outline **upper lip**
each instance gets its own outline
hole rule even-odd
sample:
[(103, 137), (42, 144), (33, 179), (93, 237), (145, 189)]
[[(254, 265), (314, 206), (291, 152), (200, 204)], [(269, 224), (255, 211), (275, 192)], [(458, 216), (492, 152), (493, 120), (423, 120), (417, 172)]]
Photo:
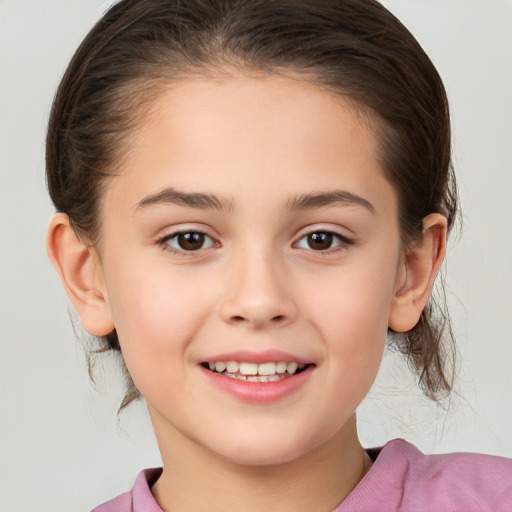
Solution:
[(311, 364), (311, 360), (308, 360), (302, 357), (279, 350), (265, 350), (261, 351), (247, 350), (237, 350), (235, 351), (216, 354), (203, 360), (202, 362), (232, 361), (253, 363), (260, 364), (270, 362), (295, 362), (305, 364)]

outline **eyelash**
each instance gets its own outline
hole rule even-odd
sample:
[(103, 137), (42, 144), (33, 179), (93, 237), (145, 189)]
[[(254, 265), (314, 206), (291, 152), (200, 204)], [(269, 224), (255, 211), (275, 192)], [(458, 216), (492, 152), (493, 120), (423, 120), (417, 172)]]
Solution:
[(190, 250), (174, 248), (168, 243), (174, 239), (178, 239), (179, 236), (184, 235), (198, 235), (205, 238), (211, 240), (211, 245), (205, 248), (208, 248), (215, 246), (219, 246), (219, 243), (213, 240), (214, 239), (202, 231), (196, 230), (183, 230), (165, 236), (157, 241), (157, 243), (163, 250), (179, 256), (198, 256), (198, 252), (206, 247), (201, 247), (196, 250)]
[(337, 252), (346, 248), (354, 243), (353, 240), (339, 233), (333, 231), (318, 229), (309, 232), (302, 236), (294, 245), (296, 245), (303, 240), (313, 236), (314, 235), (321, 235), (325, 236), (332, 237), (332, 241), (337, 240), (338, 244), (333, 247), (332, 246), (322, 250), (315, 250), (310, 247), (306, 248), (302, 247), (307, 250), (309, 249), (315, 253), (327, 256)]
[[(157, 243), (163, 250), (179, 256), (198, 256), (201, 250), (221, 245), (211, 237), (202, 231), (184, 230), (167, 235), (158, 240)], [(331, 246), (333, 241), (337, 240), (338, 244), (333, 247), (332, 246), (325, 249), (317, 250), (310, 247), (300, 247), (321, 255), (329, 255), (344, 249), (348, 246), (353, 245), (354, 241), (345, 236), (333, 231), (319, 229), (306, 233), (292, 245), (297, 246), (303, 240), (314, 235), (320, 235), (332, 237)], [(198, 235), (204, 239), (209, 239), (211, 242), (208, 247), (201, 246), (195, 250), (190, 248), (190, 250), (174, 248), (168, 243), (182, 235)]]

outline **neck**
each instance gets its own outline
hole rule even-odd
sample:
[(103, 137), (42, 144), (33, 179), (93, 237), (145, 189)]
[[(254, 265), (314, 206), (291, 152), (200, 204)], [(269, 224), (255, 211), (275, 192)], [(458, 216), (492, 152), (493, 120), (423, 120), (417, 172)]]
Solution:
[(364, 476), (372, 462), (358, 441), (354, 416), (333, 437), (313, 451), (296, 460), (281, 464), (265, 466), (250, 466), (233, 463), (185, 438), (169, 440), (169, 432), (163, 433), (153, 421), (164, 464), (163, 472), (151, 491), (164, 512), (176, 511), (189, 512), (200, 510), (243, 510), (247, 512), (270, 510), (277, 512), (293, 510), (297, 512), (330, 512), (344, 499)]

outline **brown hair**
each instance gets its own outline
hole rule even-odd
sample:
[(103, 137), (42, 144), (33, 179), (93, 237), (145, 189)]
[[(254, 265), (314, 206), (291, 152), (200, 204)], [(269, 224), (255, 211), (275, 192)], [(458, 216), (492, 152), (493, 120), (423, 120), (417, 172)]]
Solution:
[[(451, 229), (457, 213), (457, 192), (451, 162), (449, 109), (443, 84), (433, 64), (412, 35), (394, 16), (375, 0), (123, 0), (113, 6), (93, 28), (76, 51), (58, 89), (50, 116), (46, 155), (48, 189), (57, 210), (66, 213), (77, 235), (90, 245), (97, 242), (101, 226), (99, 207), (102, 189), (106, 180), (115, 175), (116, 165), (129, 154), (129, 137), (145, 109), (169, 83), (192, 74), (213, 75), (228, 72), (229, 68), (298, 75), (350, 100), (367, 113), (374, 122), (379, 140), (381, 164), (387, 177), (397, 190), (403, 245), (421, 235), (423, 217), (435, 212), (444, 214)], [(446, 363), (447, 355), (453, 355), (453, 337), (446, 309), (431, 299), (416, 326), (408, 333), (391, 333), (392, 344), (407, 356), (427, 396), (435, 399), (452, 388)], [(122, 350), (114, 330), (102, 340), (98, 352)], [(121, 409), (137, 397), (138, 393), (125, 367), (127, 390)], [(447, 349), (440, 343), (444, 333), (448, 343)]]

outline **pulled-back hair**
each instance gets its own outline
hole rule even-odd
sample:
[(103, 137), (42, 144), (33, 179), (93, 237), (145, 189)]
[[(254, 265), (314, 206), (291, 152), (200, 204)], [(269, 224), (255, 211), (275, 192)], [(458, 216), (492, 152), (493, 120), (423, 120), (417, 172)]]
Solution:
[[(423, 217), (436, 212), (446, 216), (449, 231), (457, 215), (457, 193), (451, 162), (449, 109), (443, 84), (433, 64), (412, 35), (394, 16), (375, 0), (124, 0), (113, 5), (87, 35), (73, 57), (58, 89), (50, 116), (46, 154), (47, 183), (51, 197), (58, 211), (66, 213), (76, 234), (87, 244), (96, 244), (101, 231), (100, 204), (103, 187), (129, 153), (130, 137), (145, 112), (170, 83), (195, 75), (212, 76), (229, 75), (231, 69), (295, 76), (342, 96), (368, 115), (377, 136), (381, 168), (397, 193), (401, 236), (404, 247), (421, 235)], [(453, 339), (446, 307), (431, 298), (417, 325), (407, 333), (390, 333), (391, 344), (405, 354), (427, 396), (436, 399), (451, 390), (449, 355), (453, 353)], [(114, 331), (99, 340), (101, 346), (96, 352), (121, 351), (117, 335)], [(121, 409), (138, 397), (138, 392), (124, 365), (128, 385)]]

